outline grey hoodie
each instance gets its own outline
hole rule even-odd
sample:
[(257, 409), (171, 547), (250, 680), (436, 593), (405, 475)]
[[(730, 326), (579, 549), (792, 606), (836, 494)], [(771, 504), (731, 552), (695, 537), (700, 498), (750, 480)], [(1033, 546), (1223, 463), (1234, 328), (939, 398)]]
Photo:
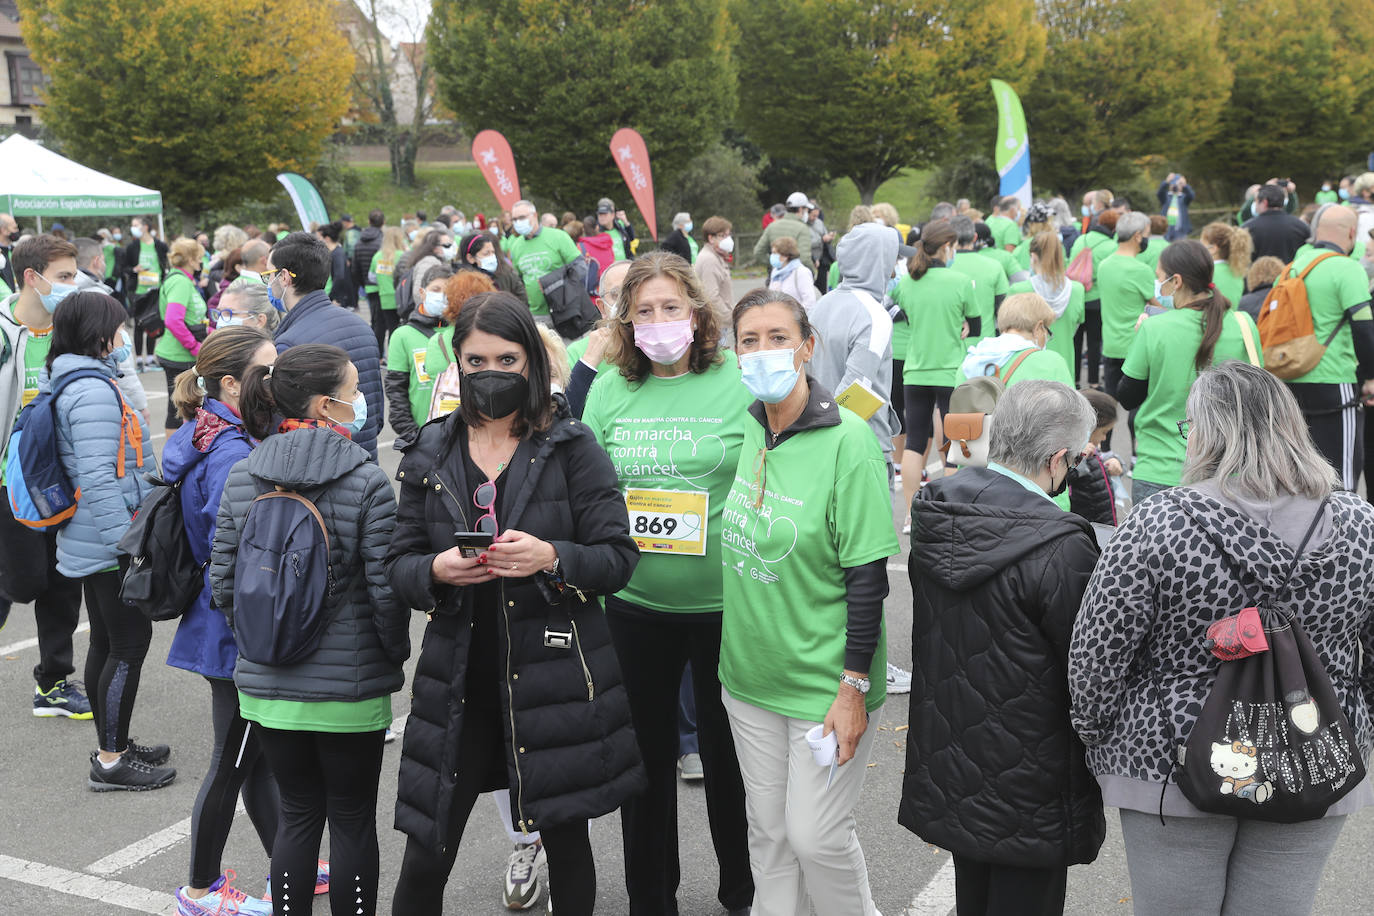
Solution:
[(892, 437), (899, 427), (897, 416), (888, 399), (892, 384), (892, 319), (880, 305), (897, 260), (898, 238), (889, 228), (873, 222), (856, 226), (839, 241), (837, 255), (841, 281), (838, 287), (819, 299), (808, 314), (817, 334), (817, 347), (808, 369), (818, 382), (838, 396), (856, 380), (864, 380), (866, 386), (885, 400), (868, 421), (887, 459), (891, 462)]

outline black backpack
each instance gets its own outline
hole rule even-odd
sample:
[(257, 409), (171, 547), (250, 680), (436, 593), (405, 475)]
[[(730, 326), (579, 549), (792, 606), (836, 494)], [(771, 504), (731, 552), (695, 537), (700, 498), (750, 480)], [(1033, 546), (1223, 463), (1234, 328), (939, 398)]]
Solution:
[(539, 278), (539, 285), (545, 296), (553, 326), (567, 340), (579, 339), (591, 330), (601, 316), (591, 298), (591, 291), (596, 289), (599, 278), (599, 264), (583, 255), (570, 263)]
[(396, 281), (394, 287), (396, 311), (399, 324), (404, 325), (409, 319), (415, 308), (412, 296), (413, 278), (413, 271), (406, 270), (400, 280)]
[(116, 549), (130, 557), (130, 564), (120, 588), (121, 599), (155, 621), (170, 620), (182, 616), (198, 598), (203, 588), (205, 564), (195, 560), (185, 525), (180, 496), (181, 483), (169, 484), (151, 473), (146, 478), (154, 487), (143, 501)]
[(254, 663), (277, 666), (293, 664), (312, 654), (329, 622), (330, 601), (334, 593), (328, 529), (316, 505), (302, 494), (279, 487), (256, 496), (244, 521), (237, 552), (234, 587), (234, 632), (240, 656)]

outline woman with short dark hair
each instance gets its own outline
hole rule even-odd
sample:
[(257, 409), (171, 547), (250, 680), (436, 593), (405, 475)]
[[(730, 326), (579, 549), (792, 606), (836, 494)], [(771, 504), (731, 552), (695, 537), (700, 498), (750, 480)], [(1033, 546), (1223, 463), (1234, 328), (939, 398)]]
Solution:
[(645, 784), (622, 680), (599, 599), (624, 587), (638, 559), (613, 467), (593, 436), (551, 393), (548, 355), (528, 308), (511, 294), (490, 291), (467, 300), (458, 315), (452, 341), (462, 372), (460, 409), (424, 427), (400, 464), (400, 519), (387, 556), (388, 579), (404, 603), (429, 614), (404, 742), (397, 802), (397, 827), (409, 835), (392, 911), (423, 916), (442, 912), (443, 894), (472, 807), (479, 794), (509, 787), (513, 821), (522, 834), (540, 832), (561, 915), (588, 916), (595, 910), (595, 869), (586, 821), (614, 810)]

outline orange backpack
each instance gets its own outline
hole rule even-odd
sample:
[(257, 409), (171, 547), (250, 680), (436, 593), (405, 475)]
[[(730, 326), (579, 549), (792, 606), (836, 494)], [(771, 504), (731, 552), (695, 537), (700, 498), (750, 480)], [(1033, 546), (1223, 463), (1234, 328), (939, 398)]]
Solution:
[(1279, 378), (1289, 380), (1301, 377), (1314, 369), (1320, 362), (1327, 348), (1348, 319), (1345, 313), (1325, 341), (1317, 341), (1305, 280), (1316, 265), (1327, 259), (1341, 256), (1333, 251), (1317, 255), (1297, 276), (1292, 276), (1294, 264), (1290, 263), (1267, 295), (1259, 312), (1258, 325), (1264, 358), (1264, 367)]

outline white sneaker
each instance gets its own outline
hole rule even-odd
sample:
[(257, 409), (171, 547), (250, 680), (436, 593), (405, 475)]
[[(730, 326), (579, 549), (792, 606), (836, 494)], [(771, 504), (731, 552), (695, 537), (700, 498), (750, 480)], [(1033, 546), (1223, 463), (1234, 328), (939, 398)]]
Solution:
[(886, 691), (888, 695), (910, 694), (912, 680), (912, 674), (891, 663), (887, 663)]
[(512, 910), (523, 910), (531, 908), (537, 903), (541, 893), (541, 886), (538, 873), (547, 860), (541, 843), (517, 844), (509, 858), (505, 873), (503, 895), (506, 908)]

